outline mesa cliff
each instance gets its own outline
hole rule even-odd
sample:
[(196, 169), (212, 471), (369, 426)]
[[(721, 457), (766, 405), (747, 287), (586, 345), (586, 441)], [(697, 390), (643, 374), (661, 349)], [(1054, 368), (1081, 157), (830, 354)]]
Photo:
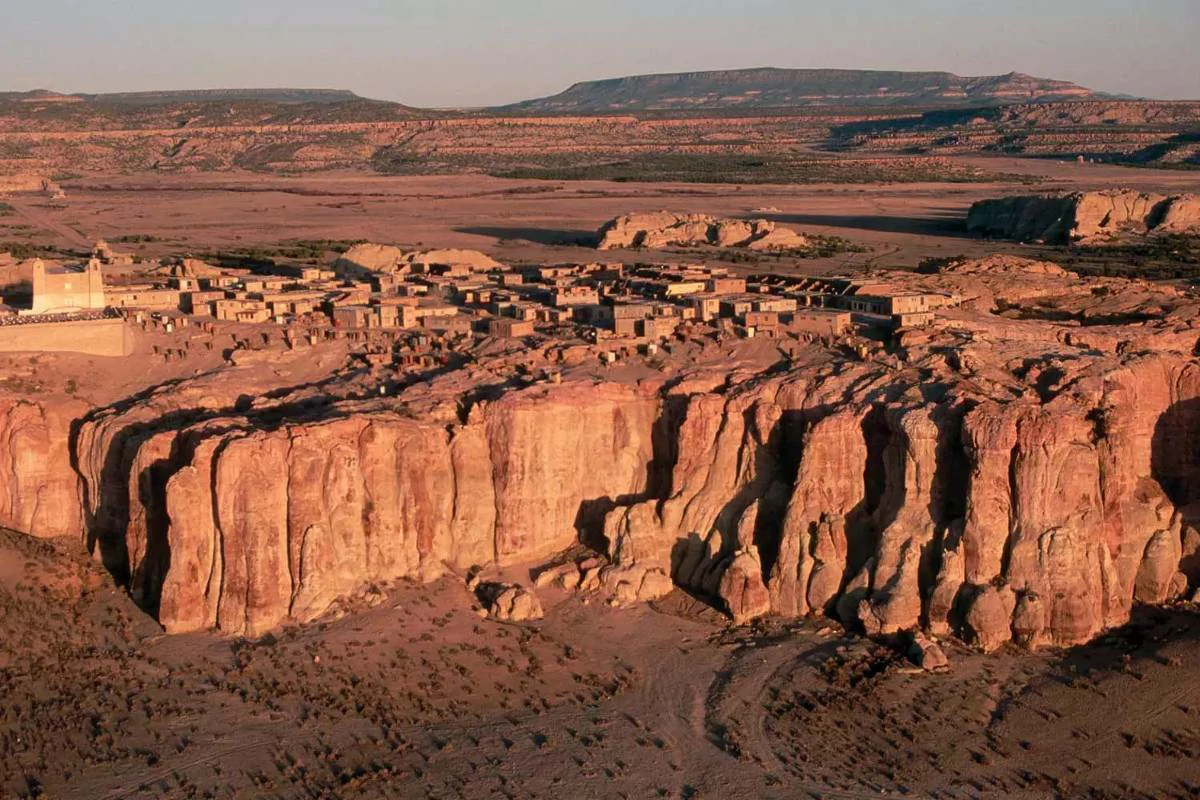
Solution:
[(78, 536), (83, 526), (83, 517), (79, 479), (72, 465), (69, 446), (72, 422), (86, 412), (87, 404), (66, 398), (34, 400), (0, 394), (0, 526), (19, 530), (41, 537)]
[(895, 286), (952, 293), (965, 301), (933, 329), (900, 330), (886, 348), (703, 342), (674, 368), (639, 372), (636, 379), (582, 369), (551, 383), (500, 380), (477, 364), (470, 374), (434, 373), (392, 394), (380, 394), (361, 369), (300, 386), (259, 385), (247, 396), (252, 366), (216, 370), (94, 409), (71, 399), (0, 400), (0, 523), (43, 536), (77, 535), (169, 632), (215, 628), (232, 635), (258, 635), (283, 623), (316, 619), (338, 598), (376, 583), (407, 577), (424, 580), (477, 565), (545, 564), (581, 542), (606, 556), (581, 584), (618, 604), (654, 599), (678, 585), (713, 601), (739, 622), (769, 613), (792, 617), (825, 613), (874, 635), (923, 628), (940, 635), (953, 633), (988, 650), (1010, 640), (1030, 646), (1079, 643), (1127, 619), (1133, 605), (1177, 598), (1200, 585), (1196, 444), (1200, 429), (1200, 367), (1195, 360), (1197, 303), (1186, 291), (1134, 281), (1084, 280), (1051, 265), (1009, 259), (949, 263), (932, 275), (888, 273)]
[(968, 213), (967, 228), (972, 232), (1024, 241), (1102, 243), (1116, 239), (1123, 235), (1135, 236), (1153, 233), (1192, 233), (1200, 231), (1200, 197), (1189, 195), (1171, 196), (1125, 190), (1107, 190), (1094, 192), (1078, 192), (1064, 195), (1020, 196), (980, 201), (973, 204)]

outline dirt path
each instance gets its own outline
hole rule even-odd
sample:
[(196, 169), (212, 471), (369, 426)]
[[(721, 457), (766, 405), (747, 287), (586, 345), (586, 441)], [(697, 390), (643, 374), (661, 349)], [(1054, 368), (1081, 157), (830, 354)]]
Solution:
[(18, 215), (36, 227), (56, 233), (72, 246), (89, 251), (94, 244), (78, 231), (54, 218), (53, 215), (25, 200), (11, 198), (5, 201), (14, 211)]

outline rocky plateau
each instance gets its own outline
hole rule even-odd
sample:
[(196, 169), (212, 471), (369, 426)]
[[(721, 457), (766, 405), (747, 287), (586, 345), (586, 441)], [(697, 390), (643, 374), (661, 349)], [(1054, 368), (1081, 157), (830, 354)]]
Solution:
[(1012, 640), (1029, 646), (1078, 644), (1128, 619), (1133, 605), (1181, 598), (1200, 585), (1196, 446), (1200, 432), (1200, 372), (1194, 359), (1200, 303), (1190, 291), (1136, 281), (1080, 278), (1051, 264), (999, 258), (945, 264), (928, 274), (879, 273), (898, 287), (943, 292), (963, 299), (936, 328), (901, 331), (893, 344), (844, 349), (812, 343), (765, 351), (743, 344), (686, 343), (717, 357), (626, 381), (588, 370), (534, 386), (488, 381), (488, 358), (380, 398), (362, 371), (341, 371), (311, 385), (264, 384), (253, 366), (230, 366), (93, 408), (66, 397), (0, 400), (0, 524), (48, 538), (86, 531), (87, 546), (169, 632), (215, 629), (231, 635), (261, 635), (287, 622), (315, 620), (336, 600), (371, 584), (407, 576), (424, 580), (485, 565), (538, 565), (583, 543), (603, 557), (571, 582), (621, 605), (660, 597), (676, 585), (709, 599), (739, 623), (767, 614), (790, 618), (827, 614), (874, 635), (921, 629), (993, 648)]

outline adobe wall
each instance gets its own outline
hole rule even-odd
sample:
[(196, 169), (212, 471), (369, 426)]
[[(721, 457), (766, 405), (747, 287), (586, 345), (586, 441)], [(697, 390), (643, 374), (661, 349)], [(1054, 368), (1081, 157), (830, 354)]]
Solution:
[(0, 326), (0, 352), (73, 352), (91, 355), (116, 357), (129, 355), (132, 351), (131, 336), (124, 321), (120, 319), (102, 319)]

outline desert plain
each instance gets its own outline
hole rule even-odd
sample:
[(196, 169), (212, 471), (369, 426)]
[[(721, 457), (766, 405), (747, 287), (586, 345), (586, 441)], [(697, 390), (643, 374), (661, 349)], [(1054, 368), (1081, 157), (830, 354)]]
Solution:
[[(70, 265), (96, 255), (123, 334), (123, 355), (11, 347), (0, 358), (0, 793), (25, 798), (226, 797), (1190, 797), (1200, 790), (1200, 518), (1197, 252), (1187, 230), (1171, 239), (1121, 229), (1100, 241), (1020, 241), (968, 229), (972, 204), (1001, 197), (1112, 191), (1175, 199), (1197, 191), (1196, 171), (1069, 158), (947, 153), (921, 168), (954, 178), (787, 183), (564, 179), (458, 174), (396, 175), (349, 169), (90, 170), (53, 176), (52, 187), (6, 193), (0, 224), (6, 303), (37, 302), (33, 261)], [(808, 239), (806, 246), (763, 250), (698, 241), (602, 248), (605, 222), (663, 211), (710, 231), (761, 219)], [(244, 317), (275, 293), (319, 287), (317, 305)], [(238, 310), (169, 306), (205, 282)], [(429, 311), (411, 324), (378, 322), (392, 305)], [(169, 305), (139, 306), (139, 291), (176, 293)], [(900, 311), (897, 298), (923, 298), (919, 311)], [(638, 309), (622, 334), (620, 307)]]

